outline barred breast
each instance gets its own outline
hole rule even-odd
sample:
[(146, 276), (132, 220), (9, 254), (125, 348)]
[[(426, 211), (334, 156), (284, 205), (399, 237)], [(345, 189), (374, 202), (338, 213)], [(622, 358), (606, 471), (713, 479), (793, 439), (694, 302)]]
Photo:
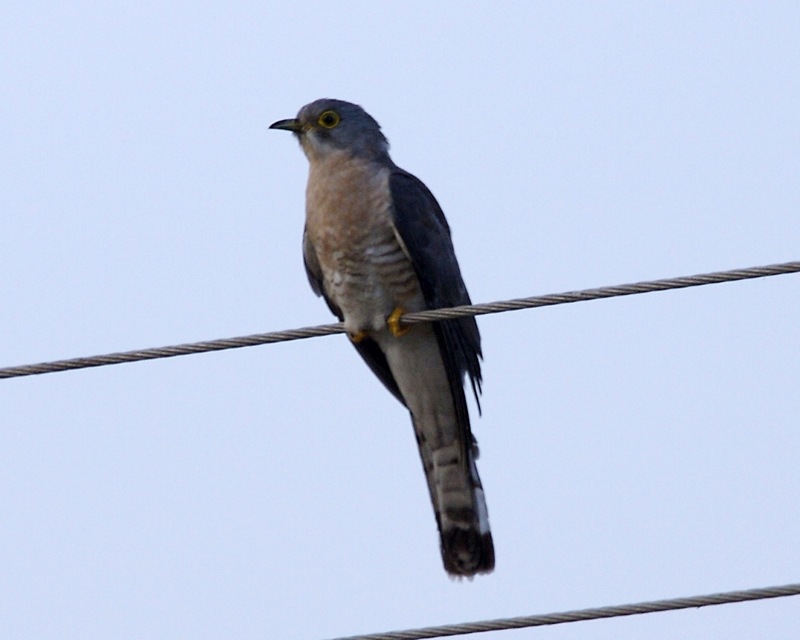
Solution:
[(345, 153), (334, 152), (312, 164), (307, 188), (306, 231), (315, 249), (323, 275), (325, 292), (343, 312), (346, 330), (350, 333), (379, 331), (384, 328), (386, 319), (396, 307), (403, 307), (407, 312), (424, 308), (421, 290), (409, 257), (405, 253), (392, 223), (388, 168)]

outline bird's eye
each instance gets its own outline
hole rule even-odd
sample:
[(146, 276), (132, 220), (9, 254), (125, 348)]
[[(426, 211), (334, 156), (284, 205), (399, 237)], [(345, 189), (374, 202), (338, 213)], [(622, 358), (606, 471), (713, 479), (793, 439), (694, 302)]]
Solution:
[(340, 116), (336, 112), (332, 110), (327, 110), (322, 113), (319, 117), (317, 123), (322, 126), (326, 128), (331, 129), (335, 127), (339, 124), (340, 120)]

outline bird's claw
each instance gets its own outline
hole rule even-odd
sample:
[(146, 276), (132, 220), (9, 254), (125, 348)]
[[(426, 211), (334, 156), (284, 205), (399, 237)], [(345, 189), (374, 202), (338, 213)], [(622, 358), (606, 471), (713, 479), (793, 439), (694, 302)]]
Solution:
[(401, 317), (405, 312), (403, 308), (397, 306), (387, 319), (387, 324), (392, 335), (396, 337), (400, 337), (406, 334), (410, 330), (410, 326), (401, 326)]
[(357, 344), (364, 340), (368, 336), (367, 332), (363, 331), (357, 331), (356, 333), (350, 334), (348, 332), (348, 336), (353, 343)]

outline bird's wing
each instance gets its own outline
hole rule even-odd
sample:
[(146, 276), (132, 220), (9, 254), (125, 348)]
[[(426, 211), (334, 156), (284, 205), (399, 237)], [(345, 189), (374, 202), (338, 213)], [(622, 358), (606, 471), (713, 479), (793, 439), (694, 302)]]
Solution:
[(317, 296), (323, 296), (327, 304), (333, 313), (341, 320), (343, 316), (340, 310), (336, 307), (328, 296), (324, 295), (323, 276), (320, 264), (314, 248), (311, 242), (306, 229), (304, 227), (303, 236), (303, 255), (304, 265), (309, 283), (312, 289)]
[[(383, 351), (373, 339), (367, 337), (353, 344), (360, 355), (373, 372), (392, 394), (405, 406), (405, 402), (390, 369)], [(329, 308), (339, 320), (343, 321), (343, 314), (339, 308), (325, 291), (323, 274), (314, 247), (304, 229), (303, 238), (303, 256), (306, 272), (311, 288), (318, 296), (322, 296)]]
[[(427, 305), (430, 309), (471, 304), (454, 251), (448, 223), (435, 197), (418, 178), (396, 167), (391, 173), (390, 181), (395, 229), (411, 260)], [(479, 395), (481, 383), (481, 351), (479, 330), (474, 316), (433, 323), (455, 399), (463, 395), (463, 375), (468, 375), (479, 408)]]

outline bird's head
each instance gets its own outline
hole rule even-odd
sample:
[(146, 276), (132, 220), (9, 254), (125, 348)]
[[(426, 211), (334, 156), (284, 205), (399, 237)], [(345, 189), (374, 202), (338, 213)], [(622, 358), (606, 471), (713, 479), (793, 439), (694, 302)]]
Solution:
[(296, 118), (277, 121), (268, 128), (291, 131), (296, 135), (309, 160), (321, 159), (333, 152), (347, 152), (352, 155), (377, 160), (388, 160), (388, 141), (382, 133), (379, 124), (358, 105), (335, 99), (323, 98), (310, 103), (301, 108)]

